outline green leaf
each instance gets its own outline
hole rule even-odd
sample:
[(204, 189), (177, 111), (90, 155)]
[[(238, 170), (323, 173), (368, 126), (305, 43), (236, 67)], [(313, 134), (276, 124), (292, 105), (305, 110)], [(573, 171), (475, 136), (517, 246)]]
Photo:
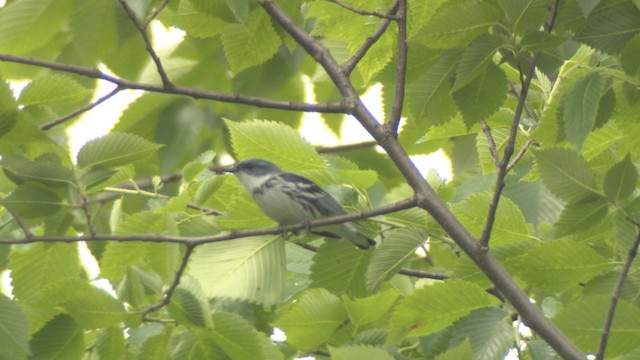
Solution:
[(407, 90), (407, 98), (412, 112), (416, 118), (414, 122), (424, 118), (428, 119), (430, 123), (439, 124), (445, 123), (449, 118), (455, 115), (456, 107), (450, 92), (450, 84), (452, 75), (457, 63), (456, 58), (457, 53), (448, 52), (442, 55), (439, 60), (408, 85)]
[(258, 331), (246, 320), (237, 314), (224, 312), (217, 312), (213, 314), (213, 321), (215, 325), (215, 329), (212, 335), (214, 342), (232, 359), (242, 360), (243, 359), (258, 359), (273, 360), (283, 359), (283, 357), (274, 344), (262, 333)]
[(449, 280), (445, 282), (441, 282), (417, 290), (399, 303), (392, 312), (390, 327), (390, 336), (386, 343), (392, 344), (401, 339), (408, 337), (416, 337), (430, 335), (445, 328), (455, 321), (465, 316), (475, 309), (497, 304), (497, 300), (489, 295), (481, 288), (474, 284), (460, 280)]
[(13, 127), (15, 123), (17, 118), (18, 108), (18, 104), (14, 98), (11, 90), (8, 84), (0, 74), (0, 138), (9, 132)]
[(349, 346), (334, 347), (329, 346), (329, 351), (333, 360), (349, 360), (356, 359), (379, 360), (392, 360), (395, 358), (382, 348), (364, 345), (353, 345)]
[(27, 318), (23, 310), (15, 304), (8, 298), (0, 293), (0, 357), (9, 359), (10, 358), (19, 359), (31, 354), (29, 347), (28, 339)]
[(232, 71), (236, 75), (246, 69), (263, 63), (270, 59), (277, 51), (280, 45), (281, 41), (278, 35), (274, 29), (268, 16), (262, 9), (255, 9), (250, 13), (246, 24), (236, 24), (226, 27), (222, 34), (222, 41), (225, 53)]
[(84, 343), (82, 328), (76, 324), (72, 318), (66, 315), (59, 315), (33, 336), (30, 343), (32, 352), (30, 359), (45, 360), (78, 360), (82, 359), (85, 344)]
[(549, 13), (549, 4), (548, 0), (498, 0), (499, 5), (504, 12), (504, 20), (514, 34), (521, 35), (540, 29)]
[(574, 39), (585, 43), (594, 48), (604, 52), (612, 54), (620, 52), (631, 38), (640, 31), (640, 9), (629, 2), (625, 1), (604, 1), (599, 4), (591, 13), (580, 29), (578, 30)]
[(183, 178), (185, 182), (190, 182), (194, 180), (198, 175), (208, 168), (208, 166), (214, 158), (215, 154), (213, 151), (209, 150), (201, 154), (194, 160), (185, 165), (182, 172)]
[[(507, 198), (502, 198), (498, 207), (494, 224), (492, 229), (490, 241), (493, 246), (496, 246), (518, 242), (533, 238), (532, 234), (520, 209), (513, 201)], [(491, 200), (492, 194), (487, 192), (483, 192), (473, 194), (461, 202), (453, 204), (452, 211), (465, 226), (474, 236), (479, 237), (485, 224), (489, 205)]]
[(279, 236), (245, 238), (203, 245), (198, 247), (191, 259), (189, 266), (189, 273), (199, 281), (206, 295), (212, 297), (238, 299), (250, 301), (269, 306), (274, 305), (282, 301), (284, 295), (285, 281), (285, 265), (284, 240)]
[(70, 10), (74, 2), (70, 0), (27, 0), (25, 1), (13, 1), (4, 6), (0, 12), (0, 47), (5, 52), (15, 54), (26, 54), (33, 50), (50, 44), (55, 37), (64, 37), (61, 33), (68, 20)]
[(354, 247), (349, 241), (341, 240), (335, 241), (329, 240), (319, 248), (317, 253), (313, 256), (313, 263), (311, 267), (311, 287), (322, 287), (335, 294), (345, 293), (357, 297), (361, 297), (366, 295), (365, 279), (365, 272), (368, 264), (371, 257), (372, 251), (363, 251)]
[(450, 341), (452, 347), (469, 339), (475, 359), (504, 359), (510, 349), (513, 345), (514, 329), (511, 318), (510, 313), (504, 309), (493, 307), (488, 307), (475, 310), (466, 317), (457, 322), (454, 326), (453, 335)]
[(617, 203), (627, 199), (632, 194), (636, 187), (638, 180), (638, 176), (637, 171), (628, 153), (622, 161), (612, 166), (607, 172), (605, 176), (604, 185), (605, 194), (612, 202)]
[(599, 73), (594, 72), (577, 81), (569, 91), (565, 94), (565, 98), (563, 110), (563, 119), (565, 127), (565, 132), (568, 140), (576, 149), (580, 149), (587, 136), (589, 135), (594, 126), (597, 114), (600, 100), (604, 92), (604, 88), (606, 81)]
[(138, 161), (155, 153), (163, 145), (156, 144), (132, 134), (122, 133), (111, 133), (102, 137), (90, 141), (83, 146), (78, 153), (77, 162), (79, 167), (84, 168), (99, 166), (108, 167), (120, 166)]
[(564, 148), (549, 148), (535, 152), (537, 163), (541, 173), (542, 179), (546, 187), (556, 196), (568, 202), (578, 202), (594, 195), (597, 195), (595, 176), (592, 170), (587, 163), (579, 154), (572, 150)]
[(47, 74), (39, 77), (30, 82), (21, 93), (18, 101), (21, 105), (28, 106), (63, 103), (74, 103), (84, 99), (92, 92), (80, 84), (75, 80), (66, 76), (58, 74)]
[(607, 123), (602, 127), (591, 132), (584, 143), (582, 149), (582, 153), (586, 161), (590, 161), (599, 155), (608, 150), (617, 142), (625, 138), (625, 133), (624, 135), (613, 121)]
[(553, 240), (545, 243), (528, 251), (525, 256), (520, 259), (527, 266), (514, 269), (515, 273), (529, 284), (537, 288), (543, 289), (548, 292), (562, 291), (588, 281), (600, 273), (610, 265), (607, 259), (601, 256), (594, 250), (583, 244), (568, 240)]
[(197, 281), (190, 277), (183, 277), (178, 287), (175, 291), (169, 304), (168, 309), (180, 324), (191, 324), (202, 327), (212, 328), (213, 324), (210, 313), (211, 312), (208, 301), (202, 289)]
[(389, 231), (385, 233), (385, 241), (376, 248), (367, 271), (366, 278), (366, 284), (369, 291), (374, 291), (386, 280), (394, 276), (407, 261), (414, 256), (416, 248), (426, 241), (427, 235), (424, 229), (415, 227), (406, 227)]
[(32, 181), (41, 183), (44, 185), (54, 187), (69, 184), (73, 184), (73, 174), (71, 170), (61, 165), (59, 161), (52, 161), (49, 159), (40, 159), (32, 162), (18, 155), (4, 155), (0, 161), (0, 166), (6, 171), (10, 172), (12, 177), (16, 177), (21, 182)]
[(602, 197), (597, 197), (590, 201), (567, 204), (562, 212), (556, 225), (558, 229), (558, 236), (568, 235), (572, 233), (582, 233), (594, 230), (606, 217), (608, 210), (608, 202)]
[(249, 15), (249, 0), (226, 0), (227, 4), (232, 13), (233, 13), (238, 21), (242, 23), (246, 23), (248, 19)]
[(463, 52), (459, 63), (456, 69), (455, 82), (451, 90), (453, 92), (459, 90), (485, 71), (487, 65), (491, 63), (494, 55), (505, 44), (506, 40), (503, 36), (489, 35), (484, 35), (474, 40)]
[(197, 11), (191, 1), (180, 1), (177, 10), (173, 12), (169, 9), (161, 12), (158, 18), (165, 24), (177, 27), (187, 32), (189, 36), (196, 38), (208, 38), (213, 37), (221, 33), (230, 24), (221, 18)]
[(370, 324), (375, 322), (387, 315), (398, 299), (401, 295), (395, 289), (391, 288), (377, 293), (369, 297), (360, 299), (352, 300), (347, 296), (343, 295), (344, 306), (347, 310), (350, 319), (356, 327), (360, 327), (364, 325)]
[(578, 5), (579, 6), (581, 11), (585, 18), (588, 17), (591, 12), (594, 8), (601, 0), (579, 0), (581, 1), (577, 1)]
[(125, 346), (124, 331), (118, 326), (111, 326), (101, 330), (96, 341), (96, 350), (101, 359), (116, 359), (124, 357)]
[(244, 122), (234, 122), (227, 119), (226, 123), (229, 129), (234, 150), (240, 159), (255, 158), (262, 158), (278, 164), (286, 164), (288, 170), (293, 171), (300, 169), (322, 168), (320, 157), (312, 146), (294, 129), (282, 123), (260, 120)]
[[(587, 353), (595, 353), (602, 334), (602, 327), (605, 321), (611, 299), (609, 295), (578, 299), (568, 303), (554, 319), (559, 328), (581, 349)], [(637, 340), (640, 336), (640, 311), (637, 306), (621, 299), (617, 303), (615, 315), (609, 335), (606, 354), (606, 358), (614, 358), (638, 347)]]
[(13, 251), (10, 255), (9, 269), (11, 269), (13, 292), (14, 296), (21, 301), (26, 302), (33, 298), (49, 284), (54, 283), (59, 280), (71, 277), (77, 277), (82, 271), (80, 265), (77, 249), (77, 244), (55, 243), (50, 244), (40, 243), (34, 243), (27, 250)]
[(506, 99), (508, 80), (503, 70), (498, 66), (491, 62), (486, 65), (486, 69), (467, 84), (452, 93), (454, 99), (463, 116), (463, 119), (468, 128), (488, 117), (499, 109)]
[(339, 298), (323, 289), (310, 289), (301, 293), (297, 300), (283, 313), (275, 320), (274, 325), (282, 329), (287, 335), (287, 342), (302, 350), (315, 348), (326, 342), (332, 335), (337, 328), (346, 320), (347, 316), (346, 312)]
[[(82, 49), (79, 54), (86, 64), (94, 64), (104, 56), (118, 47), (119, 36), (124, 37), (124, 33), (135, 33), (133, 25), (126, 27), (119, 24), (116, 14), (122, 10), (119, 4), (106, 0), (91, 1), (78, 3), (74, 6), (74, 11), (71, 17), (70, 25), (74, 40), (74, 44), (78, 49)], [(144, 46), (143, 42), (137, 45)]]
[(415, 39), (428, 46), (434, 48), (462, 48), (466, 46), (475, 38), (483, 33), (492, 25), (496, 24), (500, 15), (500, 11), (487, 2), (468, 1), (451, 1), (439, 7), (437, 12), (434, 14), (420, 33)]
[(27, 182), (15, 188), (11, 194), (0, 202), (4, 205), (24, 218), (36, 218), (53, 214), (59, 210), (62, 205), (58, 195), (45, 186), (41, 184), (33, 182)]

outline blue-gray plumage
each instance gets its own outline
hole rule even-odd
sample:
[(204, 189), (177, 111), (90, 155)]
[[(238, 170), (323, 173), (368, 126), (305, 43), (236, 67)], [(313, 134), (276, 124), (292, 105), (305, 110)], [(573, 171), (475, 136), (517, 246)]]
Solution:
[[(247, 159), (224, 171), (234, 174), (266, 215), (281, 225), (299, 224), (320, 218), (345, 214), (345, 211), (335, 198), (311, 181), (298, 175), (282, 171), (279, 167), (272, 163), (261, 159)], [(367, 249), (370, 245), (375, 245), (375, 241), (363, 235), (350, 224), (345, 223), (320, 227), (313, 231), (324, 236), (347, 239), (360, 248)]]

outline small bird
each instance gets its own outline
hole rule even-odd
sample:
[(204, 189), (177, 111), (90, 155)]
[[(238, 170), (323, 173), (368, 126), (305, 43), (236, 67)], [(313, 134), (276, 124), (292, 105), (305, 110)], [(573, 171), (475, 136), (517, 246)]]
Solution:
[[(282, 171), (278, 166), (268, 161), (260, 159), (246, 159), (223, 171), (234, 174), (249, 193), (263, 212), (282, 226), (304, 223), (318, 218), (347, 214), (335, 198), (308, 179), (292, 173)], [(361, 249), (366, 249), (376, 244), (375, 241), (363, 235), (352, 224), (344, 223), (320, 227), (311, 232), (324, 236), (335, 238), (345, 238)]]

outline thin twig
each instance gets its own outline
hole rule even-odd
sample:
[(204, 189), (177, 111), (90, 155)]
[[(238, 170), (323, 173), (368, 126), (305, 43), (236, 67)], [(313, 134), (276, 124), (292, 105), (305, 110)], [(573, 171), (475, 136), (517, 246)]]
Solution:
[(487, 139), (490, 154), (491, 154), (493, 161), (497, 169), (499, 168), (500, 162), (499, 156), (497, 151), (497, 147), (496, 145), (489, 126), (486, 122), (485, 120), (481, 120), (481, 127)]
[[(159, 57), (153, 48), (153, 45), (147, 32), (147, 28), (151, 20), (143, 22), (139, 22), (133, 9), (131, 9), (126, 0), (119, 0), (120, 3), (128, 16), (141, 35), (145, 44), (145, 48), (151, 57), (156, 67), (158, 73), (161, 78), (164, 89), (172, 89), (174, 86), (168, 77)], [(154, 17), (158, 15), (154, 13)]]
[(160, 85), (150, 84), (131, 81), (107, 74), (97, 69), (97, 68), (66, 64), (32, 58), (28, 58), (7, 54), (0, 54), (0, 61), (9, 62), (41, 67), (74, 74), (90, 78), (105, 80), (118, 86), (122, 89), (130, 89), (167, 94), (187, 96), (196, 99), (205, 99), (223, 102), (249, 105), (261, 108), (268, 108), (292, 111), (314, 112), (321, 113), (347, 113), (348, 107), (345, 102), (322, 103), (318, 104), (287, 101), (280, 101), (236, 94), (214, 92), (196, 88), (176, 86), (170, 90)]
[[(514, 115), (510, 132), (504, 151), (502, 159), (498, 167), (498, 172), (493, 196), (489, 208), (487, 218), (479, 240), (482, 247), (487, 247), (489, 242), (500, 198), (505, 185), (505, 178), (508, 172), (508, 167), (510, 163), (511, 157), (513, 155), (520, 121), (525, 106), (529, 88), (535, 73), (535, 67), (542, 52), (537, 52), (530, 61), (528, 72), (526, 76), (520, 70), (521, 89)], [(556, 18), (559, 0), (555, 0), (551, 6), (549, 15), (546, 20), (544, 26), (545, 31), (550, 33)]]
[[(512, 93), (517, 97), (519, 97), (519, 92), (518, 92), (514, 82), (510, 80), (508, 82), (510, 86)], [(525, 108), (524, 108), (526, 113), (529, 118), (533, 118), (533, 116), (528, 104), (524, 103)]]
[[(93, 198), (92, 201), (93, 202), (97, 201), (102, 202), (113, 200), (120, 197), (123, 194), (133, 195), (137, 195), (160, 199), (169, 201), (172, 197), (168, 195), (156, 193), (152, 193), (144, 191), (140, 189), (133, 189), (133, 190), (114, 187), (108, 187), (103, 190), (116, 194), (115, 196), (109, 197), (105, 196)], [(200, 211), (207, 215), (212, 215), (219, 216), (223, 214), (219, 211), (212, 209), (205, 208), (188, 202), (185, 206), (190, 209)]]
[(21, 229), (26, 239), (31, 239), (33, 236), (33, 234), (29, 229), (23, 221), (22, 218), (8, 207), (4, 207), (11, 216), (12, 216), (16, 223)]
[(507, 167), (507, 172), (508, 172), (513, 169), (520, 159), (521, 159), (531, 146), (533, 146), (540, 147), (541, 145), (538, 141), (534, 140), (528, 140), (516, 155), (511, 161)]
[(400, 269), (398, 273), (404, 275), (413, 277), (430, 279), (441, 280), (445, 280), (449, 278), (449, 276), (448, 275), (429, 272), (421, 270), (402, 268), (404, 269)]
[(91, 215), (88, 208), (88, 201), (86, 197), (82, 197), (82, 203), (81, 207), (85, 215), (85, 219), (87, 224), (87, 227), (92, 238), (96, 236), (97, 233), (94, 227)]
[(6, 238), (0, 237), (0, 245), (13, 244), (21, 244), (39, 242), (62, 242), (97, 241), (134, 241), (163, 243), (167, 242), (174, 243), (180, 243), (194, 246), (202, 244), (226, 241), (253, 236), (272, 235), (282, 234), (283, 231), (292, 232), (318, 227), (348, 222), (386, 214), (415, 207), (418, 200), (415, 196), (397, 202), (364, 211), (314, 220), (310, 222), (282, 227), (276, 227), (241, 230), (231, 230), (225, 233), (210, 236), (194, 237), (176, 236), (157, 234), (150, 234), (146, 233), (140, 234), (97, 234), (94, 236), (83, 235), (75, 236), (33, 236), (30, 238)]
[(397, 22), (398, 30), (397, 42), (398, 50), (398, 57), (396, 71), (396, 84), (394, 98), (389, 117), (386, 125), (388, 130), (393, 134), (397, 135), (402, 113), (405, 96), (406, 75), (407, 65), (408, 46), (407, 41), (407, 26), (406, 22), (407, 14), (407, 0), (398, 0)]
[[(354, 55), (345, 62), (342, 66), (343, 70), (347, 75), (351, 73), (361, 59), (365, 56), (368, 51), (380, 38), (386, 31), (391, 22), (391, 19), (384, 19), (374, 33), (366, 39), (362, 46), (356, 51)], [(398, 1), (388, 10), (387, 14), (391, 15), (395, 13), (398, 9)]]
[(195, 246), (196, 245), (186, 244), (185, 252), (182, 258), (182, 261), (176, 272), (174, 279), (172, 283), (167, 289), (164, 294), (161, 300), (157, 303), (151, 306), (142, 313), (143, 321), (148, 321), (148, 315), (152, 312), (156, 311), (165, 306), (169, 304), (172, 296), (179, 284), (183, 274), (188, 264), (189, 259)]
[(388, 14), (383, 14), (373, 11), (374, 12), (355, 8), (350, 6), (349, 5), (337, 0), (326, 0), (337, 5), (345, 9), (357, 14), (367, 16), (372, 16), (388, 20), (398, 20), (392, 14), (386, 13)]
[(63, 123), (77, 116), (94, 108), (100, 104), (114, 96), (122, 90), (119, 86), (112, 90), (112, 91), (96, 100), (96, 101), (89, 104), (76, 110), (69, 114), (50, 122), (45, 123), (40, 126), (40, 130), (48, 130), (55, 126)]
[(596, 355), (596, 360), (603, 360), (606, 350), (609, 335), (618, 301), (624, 284), (631, 267), (632, 263), (637, 255), (638, 249), (640, 245), (640, 231), (639, 231), (634, 242), (628, 252), (626, 261), (620, 275), (614, 291), (612, 295), (611, 301), (604, 324), (600, 342)]
[(171, 0), (164, 0), (162, 4), (158, 7), (154, 9), (152, 13), (144, 23), (142, 24), (144, 28), (147, 28), (149, 25), (160, 13), (168, 4)]

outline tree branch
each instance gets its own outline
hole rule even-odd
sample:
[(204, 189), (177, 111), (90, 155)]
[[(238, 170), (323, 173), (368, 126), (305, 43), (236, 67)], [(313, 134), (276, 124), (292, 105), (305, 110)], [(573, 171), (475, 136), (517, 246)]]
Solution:
[(381, 14), (381, 13), (357, 9), (341, 2), (342, 1), (334, 0), (327, 0), (327, 1), (335, 4), (347, 10), (360, 15), (368, 16), (372, 16), (388, 20), (397, 20), (393, 15), (388, 13), (386, 14)]
[(519, 313), (529, 326), (541, 336), (562, 358), (583, 360), (585, 356), (530, 300), (528, 295), (518, 285), (489, 251), (479, 245), (480, 244), (457, 219), (429, 186), (394, 135), (382, 127), (379, 122), (359, 99), (355, 90), (349, 79), (340, 68), (329, 52), (301, 29), (273, 0), (266, 0), (259, 3), (271, 17), (278, 24), (323, 67), (342, 95), (352, 114), (384, 149), (415, 192), (418, 202), (418, 206), (428, 211), (458, 245), (478, 266)]
[(397, 135), (402, 113), (405, 94), (407, 59), (408, 50), (406, 21), (407, 15), (407, 0), (398, 0), (398, 10), (397, 17), (398, 35), (397, 39), (398, 47), (398, 61), (396, 69), (396, 83), (394, 99), (391, 109), (391, 113), (386, 124), (387, 130)]
[(55, 120), (42, 124), (40, 127), (41, 130), (48, 130), (55, 126), (63, 123), (77, 116), (94, 108), (100, 104), (114, 96), (123, 89), (117, 86), (116, 88), (104, 96), (96, 100), (96, 101), (78, 109), (69, 114)]
[(26, 239), (31, 239), (33, 238), (33, 234), (29, 229), (27, 225), (23, 222), (22, 218), (8, 207), (4, 206), (7, 211), (13, 218), (22, 231)]
[(604, 324), (600, 342), (596, 355), (596, 360), (603, 360), (606, 350), (609, 334), (614, 317), (618, 301), (624, 284), (631, 267), (631, 265), (637, 255), (638, 249), (640, 245), (640, 231), (638, 231), (636, 238), (628, 252), (626, 261), (620, 275), (614, 291), (612, 295), (611, 301)]
[(484, 133), (486, 138), (487, 138), (489, 150), (497, 170), (499, 168), (500, 162), (499, 156), (497, 152), (497, 147), (496, 145), (489, 126), (486, 122), (485, 120), (481, 120), (481, 126), (482, 130)]
[(121, 90), (128, 89), (142, 90), (150, 92), (186, 96), (196, 99), (205, 99), (229, 103), (234, 103), (254, 106), (262, 108), (268, 108), (292, 111), (317, 112), (320, 113), (346, 113), (348, 109), (347, 103), (323, 103), (317, 104), (286, 101), (280, 101), (248, 96), (215, 92), (201, 89), (179, 86), (177, 85), (173, 88), (167, 89), (160, 85), (149, 84), (131, 81), (113, 76), (102, 72), (96, 68), (74, 65), (65, 64), (32, 58), (28, 58), (7, 54), (0, 54), (0, 61), (9, 62), (41, 67), (96, 79), (105, 80), (118, 86)]
[(537, 141), (535, 140), (528, 140), (520, 150), (518, 153), (512, 160), (507, 167), (507, 172), (508, 172), (513, 169), (517, 163), (524, 155), (532, 145), (538, 147), (542, 145)]
[(373, 141), (364, 141), (364, 142), (348, 144), (333, 146), (326, 147), (322, 146), (318, 146), (315, 148), (318, 153), (334, 153), (352, 150), (373, 147), (377, 146), (377, 142)]
[[(520, 70), (521, 89), (514, 115), (508, 139), (506, 144), (501, 162), (499, 163), (497, 177), (493, 196), (489, 208), (485, 224), (483, 228), (481, 236), (479, 240), (482, 246), (487, 247), (489, 242), (497, 210), (503, 189), (505, 185), (505, 179), (509, 169), (510, 160), (514, 152), (515, 146), (520, 120), (525, 106), (529, 88), (535, 73), (535, 67), (542, 52), (536, 52), (530, 62), (527, 75), (525, 77)], [(550, 9), (550, 12), (545, 22), (544, 27), (545, 31), (550, 33), (556, 18), (559, 0), (555, 0)]]
[(253, 236), (272, 235), (282, 234), (282, 231), (291, 232), (317, 227), (343, 223), (386, 214), (415, 207), (417, 203), (417, 197), (411, 197), (403, 200), (376, 208), (338, 216), (334, 216), (315, 220), (308, 223), (296, 224), (283, 227), (276, 227), (242, 230), (231, 230), (226, 233), (211, 236), (195, 237), (174, 236), (157, 234), (128, 234), (124, 235), (114, 234), (96, 234), (95, 236), (83, 235), (73, 237), (71, 236), (33, 236), (29, 238), (4, 238), (0, 237), (0, 245), (15, 244), (22, 244), (38, 242), (62, 242), (97, 241), (130, 241), (153, 242), (163, 243), (164, 242), (179, 243), (194, 246), (202, 244), (226, 241)]
[[(342, 66), (343, 70), (346, 74), (350, 74), (361, 59), (365, 56), (368, 51), (380, 38), (386, 31), (391, 22), (391, 19), (384, 19), (376, 31), (369, 37), (365, 41), (361, 47), (356, 51), (354, 55), (345, 62)], [(391, 15), (398, 10), (398, 1), (390, 8), (387, 14)]]
[(177, 270), (172, 284), (168, 287), (163, 296), (159, 302), (151, 306), (142, 313), (143, 321), (149, 321), (148, 315), (152, 312), (156, 311), (161, 308), (169, 304), (172, 296), (179, 284), (183, 274), (188, 264), (189, 259), (195, 246), (196, 245), (187, 244), (185, 250), (181, 263)]
[(159, 57), (153, 48), (151, 40), (147, 32), (148, 25), (159, 13), (169, 1), (165, 1), (157, 11), (155, 11), (150, 19), (141, 23), (138, 20), (134, 11), (129, 6), (126, 0), (118, 0), (125, 11), (125, 12), (142, 36), (147, 51), (151, 57), (156, 67), (158, 73), (162, 81), (163, 87), (166, 89), (170, 89), (174, 87), (173, 83), (169, 79)]

